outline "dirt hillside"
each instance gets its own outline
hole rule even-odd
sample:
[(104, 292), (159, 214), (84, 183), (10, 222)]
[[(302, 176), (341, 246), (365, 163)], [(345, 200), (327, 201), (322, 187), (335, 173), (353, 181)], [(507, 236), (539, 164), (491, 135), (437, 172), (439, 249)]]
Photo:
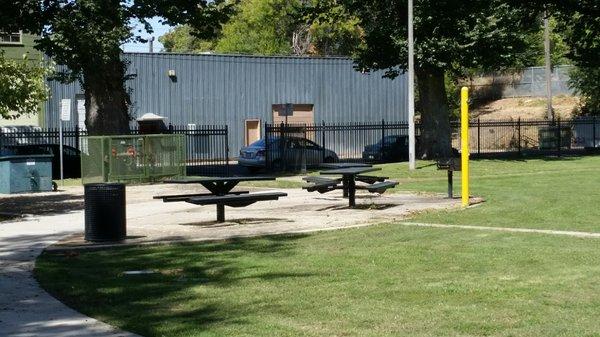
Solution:
[[(541, 119), (545, 117), (546, 113), (546, 99), (542, 97), (520, 97), (518, 98), (508, 98), (497, 100), (476, 108), (472, 109), (472, 116), (484, 119), (519, 119)], [(557, 96), (553, 98), (553, 107), (558, 118), (559, 115), (561, 119), (566, 119), (571, 117), (575, 109), (579, 103), (579, 98), (571, 96)]]

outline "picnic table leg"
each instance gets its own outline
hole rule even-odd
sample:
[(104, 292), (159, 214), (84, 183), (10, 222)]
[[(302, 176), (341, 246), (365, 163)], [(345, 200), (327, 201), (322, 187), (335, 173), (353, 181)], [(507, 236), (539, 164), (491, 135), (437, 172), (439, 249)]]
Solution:
[(453, 197), (453, 171), (449, 170), (447, 171), (448, 187), (448, 198), (452, 199)]
[(343, 197), (346, 198), (349, 196), (349, 190), (348, 192), (349, 182), (349, 178), (345, 177), (344, 176), (342, 180), (343, 188)]
[(221, 204), (217, 204), (217, 222), (225, 222), (225, 205)]
[(352, 178), (348, 178), (348, 189), (349, 205), (350, 207), (354, 207), (355, 205), (355, 195), (356, 189), (355, 180)]

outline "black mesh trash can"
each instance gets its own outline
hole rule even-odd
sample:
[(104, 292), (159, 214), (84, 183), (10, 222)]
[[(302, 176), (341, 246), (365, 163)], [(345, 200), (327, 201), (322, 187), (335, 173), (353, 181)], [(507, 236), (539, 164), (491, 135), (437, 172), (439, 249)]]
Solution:
[(111, 241), (120, 241), (125, 239), (126, 235), (126, 214), (125, 191), (125, 185), (118, 183), (100, 183), (96, 184), (84, 184), (85, 219), (85, 240), (94, 242)]

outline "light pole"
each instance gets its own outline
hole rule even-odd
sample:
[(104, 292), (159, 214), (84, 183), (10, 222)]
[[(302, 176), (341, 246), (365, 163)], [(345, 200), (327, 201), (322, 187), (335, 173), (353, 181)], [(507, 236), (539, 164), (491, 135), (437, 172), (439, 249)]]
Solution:
[(551, 78), (552, 74), (551, 55), (550, 36), (549, 15), (547, 10), (544, 14), (544, 39), (545, 61), (545, 70), (546, 88), (547, 110), (547, 119), (553, 121), (555, 117), (552, 104), (552, 95)]
[(409, 147), (409, 169), (414, 170), (416, 166), (415, 143), (416, 142), (415, 135), (415, 124), (414, 120), (415, 108), (415, 101), (414, 82), (415, 77), (414, 70), (414, 45), (413, 22), (413, 0), (408, 0), (408, 125)]

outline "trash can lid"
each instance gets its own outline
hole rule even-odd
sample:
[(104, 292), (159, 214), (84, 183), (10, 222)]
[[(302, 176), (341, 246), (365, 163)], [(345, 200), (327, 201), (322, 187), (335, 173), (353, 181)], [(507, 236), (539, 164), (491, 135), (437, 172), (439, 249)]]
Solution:
[(111, 182), (108, 182), (104, 183), (88, 183), (84, 184), (84, 187), (102, 187), (119, 186), (125, 186), (125, 184), (123, 183)]

